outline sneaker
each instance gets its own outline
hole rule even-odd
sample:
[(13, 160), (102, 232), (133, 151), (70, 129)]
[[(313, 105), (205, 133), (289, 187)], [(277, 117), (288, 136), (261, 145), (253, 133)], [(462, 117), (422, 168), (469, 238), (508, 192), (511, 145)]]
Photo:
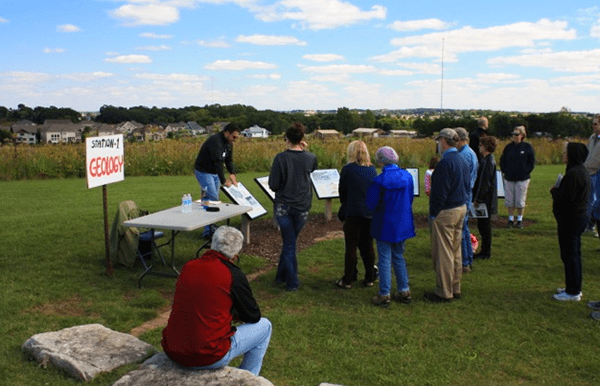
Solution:
[(560, 301), (580, 301), (582, 297), (582, 294), (580, 293), (576, 295), (570, 295), (565, 292), (564, 292), (553, 295), (553, 299)]
[(566, 288), (562, 288), (560, 287), (556, 289), (556, 293), (558, 294), (563, 293), (566, 291)]
[(384, 307), (388, 307), (390, 304), (390, 295), (379, 295), (378, 293), (378, 295), (372, 298), (372, 303), (377, 306)]
[(587, 306), (592, 309), (600, 311), (600, 301), (591, 301), (587, 303)]
[(593, 311), (590, 313), (590, 317), (595, 320), (600, 320), (600, 311)]
[(403, 291), (401, 292), (397, 292), (392, 295), (392, 299), (401, 303), (407, 304), (411, 303), (412, 300), (410, 291)]
[(472, 272), (471, 271), (471, 267), (470, 265), (468, 266), (463, 266), (462, 268), (462, 272), (463, 274), (468, 273)]
[(524, 228), (523, 227), (522, 221), (517, 221), (516, 226), (515, 224), (515, 228), (520, 229)]
[(453, 295), (453, 299), (456, 300), (461, 300), (462, 298), (462, 293), (454, 293)]
[(507, 224), (507, 228), (513, 228), (514, 224), (514, 222), (509, 220)]

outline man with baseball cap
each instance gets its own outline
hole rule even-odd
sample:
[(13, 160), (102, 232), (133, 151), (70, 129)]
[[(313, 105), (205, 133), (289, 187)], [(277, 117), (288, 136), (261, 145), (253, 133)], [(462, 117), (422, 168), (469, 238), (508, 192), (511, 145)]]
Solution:
[(470, 187), (469, 168), (467, 164), (456, 148), (459, 138), (455, 130), (445, 127), (435, 139), (439, 146), (442, 158), (436, 167), (432, 176), (429, 209), (431, 224), (431, 239), (433, 263), (436, 274), (436, 290), (424, 294), (425, 299), (436, 303), (452, 301), (461, 297), (460, 281), (462, 272), (461, 238), (464, 218), (467, 210), (468, 191)]

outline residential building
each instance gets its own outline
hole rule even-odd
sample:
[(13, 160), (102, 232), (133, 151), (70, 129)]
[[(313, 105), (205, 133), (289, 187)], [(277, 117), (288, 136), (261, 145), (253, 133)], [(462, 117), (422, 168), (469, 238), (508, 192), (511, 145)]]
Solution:
[(271, 134), (268, 130), (257, 125), (252, 126), (252, 127), (242, 130), (241, 135), (242, 135), (249, 138), (267, 138)]

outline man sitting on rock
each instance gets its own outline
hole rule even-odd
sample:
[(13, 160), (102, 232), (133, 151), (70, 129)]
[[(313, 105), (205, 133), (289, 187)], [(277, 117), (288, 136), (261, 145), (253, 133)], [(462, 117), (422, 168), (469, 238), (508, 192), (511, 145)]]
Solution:
[[(258, 376), (270, 340), (272, 328), (269, 320), (261, 317), (261, 312), (243, 272), (233, 262), (242, 248), (243, 236), (239, 230), (228, 226), (222, 226), (214, 233), (211, 244), (212, 248), (201, 257), (190, 261), (183, 266), (176, 285), (173, 305), (167, 326), (163, 331), (162, 346), (166, 355), (172, 360), (182, 366), (197, 369), (214, 369), (224, 367), (235, 357), (243, 354), (243, 360), (239, 368), (249, 371)], [(231, 322), (244, 322), (236, 327)]]

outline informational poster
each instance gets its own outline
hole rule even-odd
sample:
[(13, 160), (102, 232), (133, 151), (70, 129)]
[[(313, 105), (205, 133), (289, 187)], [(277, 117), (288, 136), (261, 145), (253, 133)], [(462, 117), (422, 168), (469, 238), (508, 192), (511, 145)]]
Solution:
[(419, 169), (417, 168), (406, 168), (405, 170), (409, 172), (413, 178), (414, 192), (414, 196), (420, 196), (420, 186), (419, 173)]
[(269, 177), (270, 176), (266, 176), (262, 177), (257, 177), (254, 179), (255, 181), (258, 185), (273, 202), (275, 198), (275, 192), (273, 192), (270, 188), (268, 183)]
[(505, 198), (505, 191), (504, 182), (501, 171), (498, 170), (496, 171), (497, 175), (497, 194), (498, 198)]
[(124, 151), (123, 134), (117, 135), (86, 138), (86, 172), (88, 189), (124, 180)]
[(224, 192), (235, 204), (245, 206), (250, 206), (253, 208), (251, 211), (246, 213), (251, 219), (257, 218), (267, 213), (266, 209), (262, 206), (246, 188), (241, 182), (237, 182), (237, 186), (232, 184), (228, 187), (224, 186), (220, 186)]
[(318, 199), (324, 199), (339, 198), (339, 190), (338, 192), (340, 176), (337, 169), (322, 169), (313, 171), (310, 176), (314, 188), (317, 195)]

